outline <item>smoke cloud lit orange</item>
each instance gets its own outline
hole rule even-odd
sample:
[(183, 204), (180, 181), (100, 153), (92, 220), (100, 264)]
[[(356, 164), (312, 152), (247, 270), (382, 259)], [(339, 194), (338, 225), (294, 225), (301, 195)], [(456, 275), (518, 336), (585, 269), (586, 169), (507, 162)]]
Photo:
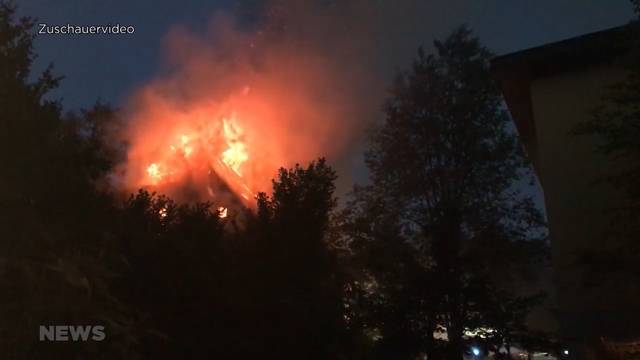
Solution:
[(278, 168), (306, 162), (321, 156), (337, 156), (349, 142), (357, 121), (353, 116), (354, 106), (347, 95), (349, 87), (328, 54), (308, 46), (299, 46), (289, 41), (268, 40), (263, 32), (243, 33), (227, 17), (215, 17), (207, 35), (197, 35), (182, 29), (174, 29), (167, 38), (167, 66), (157, 78), (134, 93), (126, 108), (123, 138), (128, 145), (127, 159), (117, 173), (121, 186), (128, 191), (144, 188), (166, 194), (180, 201), (211, 201), (228, 207), (234, 200), (250, 205), (256, 192), (269, 191)]

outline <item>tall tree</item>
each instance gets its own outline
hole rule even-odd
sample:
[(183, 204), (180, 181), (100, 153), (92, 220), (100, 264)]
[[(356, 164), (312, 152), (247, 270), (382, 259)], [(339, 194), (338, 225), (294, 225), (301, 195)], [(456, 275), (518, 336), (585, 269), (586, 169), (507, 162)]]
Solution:
[(132, 308), (133, 315), (129, 319), (135, 330), (133, 337), (139, 340), (135, 350), (145, 358), (179, 358), (189, 354), (196, 358), (233, 358), (233, 342), (241, 338), (234, 324), (239, 323), (238, 313), (234, 309), (234, 302), (238, 293), (234, 279), (238, 271), (233, 265), (235, 258), (229, 237), (225, 236), (223, 229), (225, 222), (219, 216), (218, 212), (210, 209), (210, 204), (177, 204), (165, 197), (140, 191), (126, 202), (117, 215), (115, 235), (126, 264), (118, 281), (116, 296)]
[(330, 221), (336, 202), (334, 195), (336, 174), (323, 159), (311, 163), (305, 168), (298, 165), (291, 169), (280, 169), (279, 178), (273, 181), (273, 196), (260, 195), (258, 199), (258, 216), (248, 235), (257, 242), (253, 247), (260, 256), (254, 264), (256, 271), (253, 281), (261, 294), (256, 326), (260, 336), (270, 340), (264, 353), (280, 357), (297, 357), (310, 359), (341, 358), (349, 345), (345, 333), (343, 301), (344, 286), (334, 250), (329, 245)]
[[(101, 157), (73, 123), (62, 120), (60, 103), (46, 99), (47, 93), (58, 85), (59, 79), (53, 75), (50, 67), (38, 75), (30, 71), (33, 60), (34, 20), (29, 18), (18, 19), (12, 2), (0, 0), (0, 165), (3, 170), (0, 175), (0, 285), (3, 290), (0, 296), (0, 316), (4, 319), (0, 327), (0, 350), (8, 359), (20, 359), (50, 357), (125, 357), (115, 329), (106, 329), (113, 337), (103, 343), (99, 353), (95, 343), (85, 343), (64, 347), (38, 341), (39, 325), (92, 324), (97, 325), (120, 324), (127, 315), (126, 307), (115, 299), (110, 292), (110, 285), (117, 268), (117, 256), (110, 249), (106, 224), (112, 201), (95, 189), (94, 181), (106, 168), (94, 160)], [(79, 118), (86, 120), (93, 116), (87, 113)]]
[[(410, 334), (426, 352), (433, 352), (433, 331), (441, 327), (447, 329), (449, 358), (462, 358), (464, 330), (490, 324), (489, 310), (481, 308), (493, 300), (498, 302), (509, 301), (516, 275), (524, 273), (528, 264), (544, 258), (546, 244), (543, 218), (530, 197), (523, 193), (518, 185), (530, 172), (503, 106), (499, 93), (488, 72), (490, 54), (465, 26), (454, 31), (445, 41), (435, 41), (435, 55), (426, 55), (421, 49), (410, 71), (402, 73), (395, 82), (385, 108), (386, 120), (372, 138), (365, 160), (371, 174), (371, 184), (357, 189), (349, 211), (347, 225), (351, 230), (355, 252), (366, 255), (378, 250), (378, 259), (369, 257), (368, 271), (383, 292), (380, 300), (392, 312), (379, 319), (381, 343), (399, 337), (385, 331), (395, 321), (395, 330)], [(501, 298), (490, 295), (501, 290)], [(395, 284), (392, 279), (403, 279)]]

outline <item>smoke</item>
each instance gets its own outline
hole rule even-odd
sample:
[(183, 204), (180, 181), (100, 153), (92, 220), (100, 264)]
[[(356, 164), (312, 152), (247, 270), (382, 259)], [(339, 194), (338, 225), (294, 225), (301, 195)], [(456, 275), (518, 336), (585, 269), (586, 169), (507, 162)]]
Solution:
[[(322, 156), (338, 164), (342, 181), (350, 183), (349, 168), (354, 166), (350, 156), (361, 143), (365, 130), (379, 115), (388, 77), (389, 60), (398, 58), (397, 52), (407, 41), (404, 35), (419, 28), (415, 13), (420, 11), (420, 1), (384, 3), (359, 0), (338, 2), (274, 0), (243, 2), (235, 16), (220, 14), (213, 16), (205, 33), (197, 33), (183, 27), (175, 27), (166, 35), (164, 66), (156, 78), (136, 91), (125, 107), (126, 126), (120, 137), (128, 144), (127, 161), (116, 171), (121, 187), (128, 190), (144, 187), (161, 192), (182, 201), (205, 200), (227, 203), (234, 197), (244, 197), (249, 204), (252, 196), (261, 191), (269, 192), (278, 168), (306, 162)], [(408, 53), (413, 53), (419, 44), (414, 43)]]

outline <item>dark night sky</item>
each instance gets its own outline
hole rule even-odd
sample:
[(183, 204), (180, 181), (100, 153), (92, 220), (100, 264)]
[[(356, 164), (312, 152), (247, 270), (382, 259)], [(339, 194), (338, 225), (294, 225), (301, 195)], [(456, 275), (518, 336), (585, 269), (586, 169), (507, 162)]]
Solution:
[[(158, 68), (163, 37), (172, 25), (180, 24), (196, 30), (205, 28), (210, 16), (217, 11), (232, 9), (231, 0), (197, 0), (187, 1), (165, 0), (114, 0), (108, 1), (66, 0), (18, 0), (20, 14), (34, 16), (44, 23), (57, 24), (100, 24), (117, 23), (136, 26), (136, 34), (124, 36), (101, 35), (83, 36), (39, 36), (36, 41), (36, 51), (40, 55), (34, 67), (38, 69), (53, 61), (57, 73), (66, 76), (61, 88), (53, 94), (55, 98), (62, 98), (67, 109), (91, 106), (98, 98), (117, 105), (138, 85), (151, 78)], [(389, 38), (396, 42), (391, 47), (394, 54), (389, 70), (390, 74), (406, 65), (414, 55), (417, 47), (422, 44), (430, 44), (434, 37), (441, 37), (457, 25), (468, 22), (485, 44), (497, 54), (501, 54), (623, 24), (631, 18), (631, 8), (627, 0), (426, 0), (429, 10), (417, 18), (420, 25), (412, 32)], [(399, 37), (403, 43), (396, 43)]]

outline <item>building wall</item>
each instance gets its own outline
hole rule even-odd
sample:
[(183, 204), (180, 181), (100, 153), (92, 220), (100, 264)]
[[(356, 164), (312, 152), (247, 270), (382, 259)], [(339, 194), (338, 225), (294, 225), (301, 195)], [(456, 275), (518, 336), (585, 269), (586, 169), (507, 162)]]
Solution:
[(536, 154), (537, 168), (543, 189), (550, 231), (558, 316), (561, 328), (565, 336), (585, 337), (602, 335), (604, 331), (621, 322), (632, 321), (624, 311), (630, 310), (628, 299), (619, 288), (604, 281), (597, 281), (594, 287), (585, 286), (586, 279), (576, 263), (578, 254), (585, 249), (606, 246), (605, 233), (610, 226), (609, 209), (623, 196), (609, 186), (594, 184), (594, 181), (606, 173), (613, 163), (594, 152), (595, 139), (582, 136), (578, 137), (568, 134), (578, 123), (590, 117), (594, 107), (598, 104), (608, 85), (623, 79), (623, 72), (614, 68), (602, 66), (545, 77), (533, 81), (531, 85), (531, 97), (537, 144)]

